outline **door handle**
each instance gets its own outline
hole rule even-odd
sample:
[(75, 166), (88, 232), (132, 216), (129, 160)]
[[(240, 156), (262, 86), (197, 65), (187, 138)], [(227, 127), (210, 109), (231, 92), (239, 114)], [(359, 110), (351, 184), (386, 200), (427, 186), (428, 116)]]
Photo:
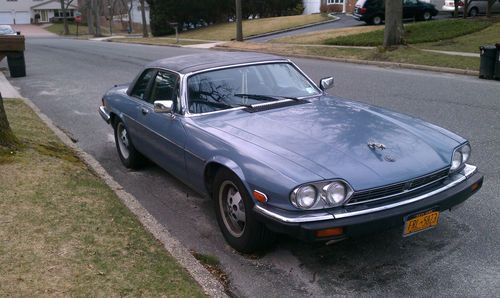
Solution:
[(141, 107), (141, 112), (143, 115), (147, 115), (149, 112), (149, 110), (143, 107), (142, 109)]

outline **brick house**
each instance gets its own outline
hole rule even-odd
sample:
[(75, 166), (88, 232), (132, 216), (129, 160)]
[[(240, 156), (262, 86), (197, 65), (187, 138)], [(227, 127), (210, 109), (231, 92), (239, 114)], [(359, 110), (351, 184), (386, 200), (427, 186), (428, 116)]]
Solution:
[(303, 0), (304, 8), (305, 6), (304, 14), (308, 14), (324, 12), (332, 12), (351, 13), (354, 11), (354, 7), (357, 0)]

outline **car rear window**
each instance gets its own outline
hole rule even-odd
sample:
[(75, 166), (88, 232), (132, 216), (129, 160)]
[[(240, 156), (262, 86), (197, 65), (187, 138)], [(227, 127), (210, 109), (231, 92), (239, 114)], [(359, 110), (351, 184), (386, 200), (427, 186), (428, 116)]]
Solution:
[(359, 0), (356, 2), (356, 6), (363, 7), (366, 1), (367, 0)]

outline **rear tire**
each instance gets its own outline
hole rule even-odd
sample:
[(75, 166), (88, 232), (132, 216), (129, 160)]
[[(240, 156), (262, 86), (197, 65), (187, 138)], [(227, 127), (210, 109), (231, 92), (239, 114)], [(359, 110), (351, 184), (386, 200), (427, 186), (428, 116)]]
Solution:
[(26, 68), (25, 61), (24, 52), (12, 52), (14, 53), (10, 53), (7, 55), (7, 59), (10, 75), (10, 76), (14, 78), (17, 77), (25, 77), (26, 75)]
[(120, 159), (123, 165), (127, 168), (134, 169), (139, 169), (143, 162), (143, 156), (135, 148), (133, 144), (127, 129), (124, 124), (121, 120), (117, 120), (114, 126), (114, 134), (117, 151)]
[(478, 9), (475, 7), (474, 7), (470, 9), (469, 13), (469, 17), (476, 17), (478, 14)]
[(216, 174), (214, 181), (214, 188), (213, 197), (216, 216), (219, 226), (224, 237), (228, 244), (236, 250), (242, 253), (252, 253), (266, 249), (274, 242), (275, 234), (267, 229), (264, 224), (256, 220), (253, 214), (253, 210), (254, 203), (240, 179), (232, 172), (226, 169), (221, 169)]

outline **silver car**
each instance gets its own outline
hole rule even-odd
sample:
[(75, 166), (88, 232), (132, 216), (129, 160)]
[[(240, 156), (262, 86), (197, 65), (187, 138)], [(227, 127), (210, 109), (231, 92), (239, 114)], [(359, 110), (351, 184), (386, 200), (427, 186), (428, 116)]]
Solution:
[[(471, 0), (468, 5), (467, 14), (472, 17), (476, 16), (480, 14), (486, 14), (488, 4), (488, 0)], [(453, 13), (454, 11), (454, 0), (446, 0), (441, 10), (446, 11)], [(500, 13), (500, 0), (496, 0), (492, 6), (492, 13)], [(459, 5), (458, 9), (459, 13), (463, 13), (464, 4), (461, 0), (458, 5)]]
[(0, 25), (0, 35), (17, 35), (17, 32), (9, 25)]

